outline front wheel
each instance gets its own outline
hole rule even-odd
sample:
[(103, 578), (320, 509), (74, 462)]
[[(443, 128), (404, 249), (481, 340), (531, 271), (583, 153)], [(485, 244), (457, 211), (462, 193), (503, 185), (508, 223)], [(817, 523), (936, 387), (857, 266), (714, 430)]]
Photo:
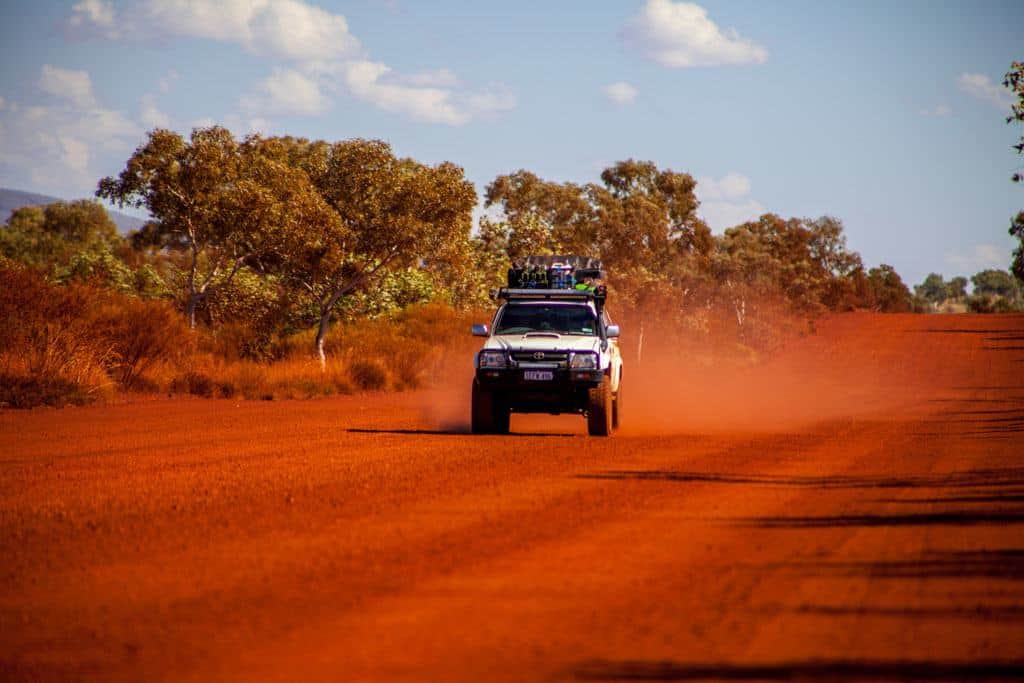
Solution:
[(609, 436), (613, 428), (613, 408), (610, 384), (610, 380), (607, 379), (597, 386), (588, 390), (588, 407), (587, 411), (588, 433), (592, 436)]
[(471, 413), (471, 431), (475, 434), (507, 434), (509, 430), (510, 418), (509, 410), (498, 396), (480, 386), (479, 382), (474, 379), (472, 386)]
[(612, 404), (612, 426), (614, 430), (620, 429), (621, 423), (622, 390), (621, 378), (618, 390), (615, 392)]

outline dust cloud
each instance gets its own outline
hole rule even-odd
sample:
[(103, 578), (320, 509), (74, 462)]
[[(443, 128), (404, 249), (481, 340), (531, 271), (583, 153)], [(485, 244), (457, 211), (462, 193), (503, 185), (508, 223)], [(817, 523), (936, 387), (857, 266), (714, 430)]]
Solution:
[[(678, 335), (650, 333), (640, 360), (626, 329), (622, 344), (624, 362), (622, 435), (642, 435), (726, 432), (777, 432), (837, 419), (868, 420), (924, 403), (932, 394), (932, 383), (914, 373), (914, 360), (906, 357), (906, 321), (892, 315), (894, 339), (887, 339), (877, 322), (862, 329), (861, 323), (868, 319), (858, 314), (841, 314), (818, 322), (813, 332), (794, 336), (773, 353), (756, 355), (733, 344), (710, 349), (706, 339), (684, 338)], [(468, 357), (463, 364), (453, 364), (446, 377), (429, 392), (429, 404), (422, 410), (425, 423), (439, 431), (468, 433), (472, 370)], [(513, 416), (512, 430), (563, 433), (585, 433), (585, 421), (578, 416)], [(923, 337), (910, 342), (928, 343)]]

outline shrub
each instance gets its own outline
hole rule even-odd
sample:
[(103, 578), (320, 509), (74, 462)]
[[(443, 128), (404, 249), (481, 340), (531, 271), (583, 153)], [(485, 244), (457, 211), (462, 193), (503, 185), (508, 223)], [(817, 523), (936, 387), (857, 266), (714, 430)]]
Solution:
[(88, 312), (92, 303), (90, 290), (81, 286), (58, 287), (50, 284), (39, 274), (26, 268), (16, 266), (0, 268), (0, 374), (5, 376), (4, 402), (21, 407), (63, 404), (58, 393), (67, 392), (67, 402), (81, 403), (101, 395), (109, 388), (110, 383), (103, 366), (112, 358), (112, 351), (105, 341), (97, 338), (95, 324)]
[(89, 391), (82, 386), (58, 377), (35, 377), (0, 373), (0, 407), (25, 408), (40, 406), (60, 407), (66, 405), (81, 405), (89, 402), (92, 398)]
[(97, 314), (96, 332), (99, 338), (105, 340), (111, 351), (109, 366), (122, 386), (130, 388), (136, 385), (141, 374), (156, 362), (169, 360), (181, 354), (189, 344), (191, 335), (180, 314), (164, 301), (147, 301), (119, 297), (108, 301)]
[(217, 384), (213, 378), (207, 373), (195, 369), (185, 371), (173, 379), (170, 388), (173, 393), (186, 393), (207, 398), (212, 397), (217, 393)]
[(386, 387), (388, 378), (386, 370), (380, 362), (370, 359), (361, 359), (351, 363), (348, 368), (348, 372), (355, 386), (363, 390), (380, 390)]

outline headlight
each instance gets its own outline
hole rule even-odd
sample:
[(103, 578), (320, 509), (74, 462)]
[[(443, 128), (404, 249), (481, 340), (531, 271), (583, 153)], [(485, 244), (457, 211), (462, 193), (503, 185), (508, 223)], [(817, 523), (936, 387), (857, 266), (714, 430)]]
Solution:
[(570, 369), (583, 370), (592, 370), (597, 369), (598, 365), (597, 360), (597, 354), (589, 352), (585, 352), (583, 353), (577, 353), (572, 356), (570, 364)]
[(507, 360), (505, 352), (500, 350), (482, 350), (478, 357), (478, 368), (507, 368)]

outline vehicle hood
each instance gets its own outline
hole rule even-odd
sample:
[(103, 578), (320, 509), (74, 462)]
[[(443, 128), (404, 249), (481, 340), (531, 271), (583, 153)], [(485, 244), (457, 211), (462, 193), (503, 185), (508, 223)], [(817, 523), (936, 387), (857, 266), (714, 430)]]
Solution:
[(527, 350), (532, 351), (554, 351), (558, 350), (579, 352), (584, 351), (601, 352), (602, 340), (595, 336), (541, 334), (531, 333), (530, 334), (494, 335), (488, 338), (482, 348), (487, 349), (501, 349), (511, 351)]

